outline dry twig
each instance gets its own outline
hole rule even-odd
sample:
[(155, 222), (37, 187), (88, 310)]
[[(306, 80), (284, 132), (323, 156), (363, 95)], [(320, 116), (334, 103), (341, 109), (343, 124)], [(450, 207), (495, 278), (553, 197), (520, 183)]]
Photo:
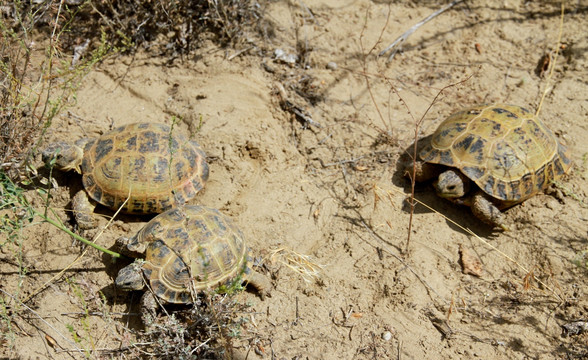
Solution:
[(445, 11), (458, 4), (465, 0), (455, 0), (428, 16), (420, 22), (416, 24), (404, 33), (393, 42), (387, 47), (378, 54), (378, 56), (382, 56), (389, 51), (393, 49), (393, 50), (389, 56), (387, 61), (391, 61), (395, 55), (401, 47), (401, 44), (405, 42), (409, 36), (413, 34), (419, 28), (431, 20)]

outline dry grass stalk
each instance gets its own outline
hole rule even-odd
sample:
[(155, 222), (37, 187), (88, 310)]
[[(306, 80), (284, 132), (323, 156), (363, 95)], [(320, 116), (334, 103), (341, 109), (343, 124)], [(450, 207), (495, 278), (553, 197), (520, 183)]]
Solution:
[(321, 270), (327, 265), (320, 264), (315, 262), (310, 255), (302, 254), (290, 249), (284, 248), (279, 248), (274, 250), (273, 250), (270, 256), (270, 261), (275, 263), (276, 262), (283, 264), (296, 273), (297, 273), (303, 278), (305, 282), (309, 283), (320, 278)]

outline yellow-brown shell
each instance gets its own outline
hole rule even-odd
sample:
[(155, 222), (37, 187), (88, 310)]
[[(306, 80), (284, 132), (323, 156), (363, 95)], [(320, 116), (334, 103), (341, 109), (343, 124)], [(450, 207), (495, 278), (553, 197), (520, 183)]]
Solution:
[(86, 144), (82, 162), (83, 184), (90, 197), (102, 204), (116, 210), (129, 197), (128, 201), (122, 211), (135, 214), (160, 213), (170, 208), (177, 203), (182, 204), (196, 195), (208, 178), (209, 171), (204, 152), (196, 142), (187, 139), (176, 131), (172, 132), (169, 126), (163, 124), (135, 123), (117, 128)]
[(241, 232), (230, 219), (215, 209), (192, 205), (170, 210), (155, 217), (138, 233), (135, 239), (139, 243), (147, 244), (143, 271), (155, 294), (170, 303), (188, 303), (192, 301), (189, 285), (194, 292), (227, 284), (246, 271), (248, 251)]
[(550, 129), (530, 111), (518, 106), (502, 104), (476, 106), (462, 110), (452, 115), (442, 122), (432, 136), (431, 141), (419, 154), (423, 161), (457, 168), (489, 195), (508, 204), (518, 203), (534, 195), (548, 186), (550, 182), (560, 177), (570, 169), (571, 161), (564, 146), (560, 144)]

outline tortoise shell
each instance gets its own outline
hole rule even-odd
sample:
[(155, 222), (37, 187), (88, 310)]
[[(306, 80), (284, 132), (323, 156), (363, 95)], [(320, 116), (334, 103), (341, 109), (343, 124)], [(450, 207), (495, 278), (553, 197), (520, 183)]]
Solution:
[(248, 270), (247, 265), (248, 252), (243, 235), (230, 219), (215, 209), (193, 205), (174, 208), (155, 217), (138, 232), (129, 245), (129, 249), (145, 247), (145, 261), (142, 267), (144, 275), (149, 281), (150, 287), (157, 296), (170, 303), (192, 303), (191, 290), (197, 292), (205, 289), (218, 287), (230, 283)]
[(128, 201), (122, 210), (123, 212), (140, 214), (153, 213), (160, 213), (170, 208), (177, 203), (182, 204), (194, 197), (197, 192), (202, 189), (208, 177), (209, 172), (204, 153), (197, 143), (188, 139), (176, 131), (172, 132), (168, 124), (136, 123), (119, 127), (87, 143), (84, 148), (84, 156), (82, 162), (83, 184), (89, 196), (98, 202), (113, 209), (118, 209), (128, 197)]
[(571, 161), (565, 147), (559, 143), (550, 129), (532, 113), (526, 109), (518, 106), (502, 104), (472, 106), (455, 113), (442, 122), (432, 136), (430, 143), (418, 154), (423, 161), (457, 168), (480, 187), (484, 192), (508, 205), (514, 205), (536, 194), (548, 186), (550, 182), (560, 177), (568, 171), (571, 166)]

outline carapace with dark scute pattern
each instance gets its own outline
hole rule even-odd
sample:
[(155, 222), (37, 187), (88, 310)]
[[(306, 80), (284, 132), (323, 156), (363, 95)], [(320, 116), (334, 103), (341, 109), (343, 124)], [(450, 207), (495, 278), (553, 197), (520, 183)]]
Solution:
[(544, 190), (550, 183), (568, 172), (572, 164), (568, 151), (557, 139), (551, 130), (531, 112), (522, 107), (504, 104), (478, 105), (464, 109), (450, 116), (442, 122), (431, 137), (431, 141), (420, 151), (417, 165), (416, 181), (424, 181), (437, 177), (434, 183), (438, 195), (459, 204), (470, 206), (474, 215), (489, 224), (508, 230), (504, 217), (501, 211), (525, 200)]
[(96, 201), (116, 211), (128, 199), (127, 203), (122, 207), (122, 212), (138, 214), (161, 213), (194, 197), (203, 187), (208, 178), (209, 170), (204, 151), (196, 142), (187, 138), (167, 125), (154, 123), (135, 123), (118, 127), (96, 139), (80, 139), (74, 145), (63, 142), (51, 143), (43, 152), (43, 159), (46, 164), (54, 164), (59, 169), (65, 171), (74, 170), (82, 174), (84, 189), (77, 193), (72, 200), (72, 206), (77, 223), (83, 229), (90, 229), (96, 227), (96, 221), (92, 215)]
[(271, 287), (270, 279), (248, 268), (249, 252), (242, 233), (234, 224), (232, 220), (215, 209), (193, 205), (187, 205), (169, 210), (155, 217), (148, 223), (132, 238), (118, 238), (117, 244), (121, 252), (140, 259), (120, 270), (115, 282), (116, 286), (124, 290), (142, 290), (146, 283), (149, 288), (141, 298), (143, 322), (148, 326), (153, 322), (158, 303), (172, 303), (181, 304), (192, 303), (197, 292), (209, 289), (214, 291), (225, 284), (229, 289), (234, 281), (246, 281), (257, 289), (262, 298), (269, 294)]

